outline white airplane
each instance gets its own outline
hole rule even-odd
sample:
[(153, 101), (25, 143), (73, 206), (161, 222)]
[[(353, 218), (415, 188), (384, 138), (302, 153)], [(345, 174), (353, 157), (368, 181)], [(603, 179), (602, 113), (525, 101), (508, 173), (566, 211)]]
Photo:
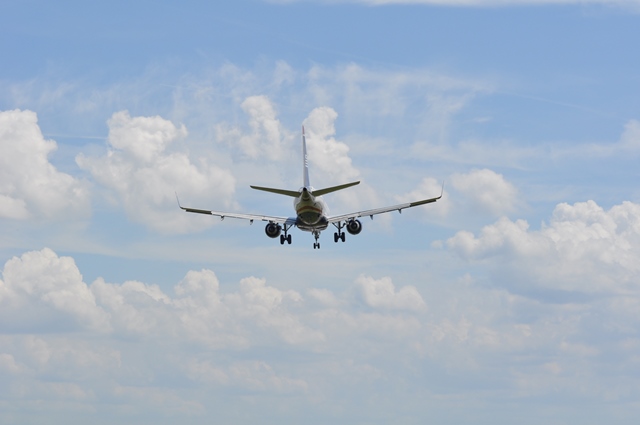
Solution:
[(331, 224), (338, 228), (334, 235), (334, 242), (345, 241), (344, 227), (352, 236), (361, 233), (362, 225), (358, 218), (369, 215), (372, 220), (374, 215), (395, 211), (400, 212), (404, 209), (435, 202), (443, 196), (444, 183), (440, 196), (423, 200), (386, 207), (356, 212), (330, 217), (326, 216), (327, 207), (321, 196), (333, 192), (357, 185), (360, 181), (340, 185), (317, 190), (310, 186), (308, 161), (304, 128), (302, 126), (303, 180), (303, 187), (296, 191), (256, 186), (249, 186), (254, 189), (288, 196), (294, 198), (295, 217), (283, 217), (238, 213), (222, 212), (182, 207), (178, 199), (179, 208), (187, 212), (218, 216), (223, 220), (227, 217), (249, 220), (252, 225), (254, 220), (268, 221), (265, 230), (266, 235), (272, 238), (280, 237), (280, 244), (286, 243), (291, 244), (291, 236), (288, 232), (294, 226), (304, 231), (310, 232), (315, 236), (314, 249), (320, 249), (319, 237), (321, 232)]

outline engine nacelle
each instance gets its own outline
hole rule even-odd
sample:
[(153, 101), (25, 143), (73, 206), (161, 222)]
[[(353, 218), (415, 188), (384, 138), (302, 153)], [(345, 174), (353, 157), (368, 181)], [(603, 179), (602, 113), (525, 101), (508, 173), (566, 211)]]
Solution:
[(360, 221), (356, 219), (352, 219), (347, 222), (346, 227), (347, 231), (352, 235), (356, 235), (360, 233), (362, 230), (362, 225)]
[(276, 238), (281, 235), (281, 231), (282, 229), (280, 225), (275, 223), (270, 222), (266, 225), (265, 230), (266, 235), (271, 238)]

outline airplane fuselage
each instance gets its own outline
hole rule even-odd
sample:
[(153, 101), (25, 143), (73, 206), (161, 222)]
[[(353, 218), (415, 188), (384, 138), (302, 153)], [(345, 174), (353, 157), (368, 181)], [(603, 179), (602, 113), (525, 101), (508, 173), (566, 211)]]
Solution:
[(296, 213), (296, 226), (302, 230), (311, 231), (321, 231), (327, 228), (328, 224), (326, 216), (326, 205), (321, 197), (314, 197), (311, 192), (312, 189), (305, 187), (301, 189), (299, 197), (295, 198), (294, 202), (294, 206)]

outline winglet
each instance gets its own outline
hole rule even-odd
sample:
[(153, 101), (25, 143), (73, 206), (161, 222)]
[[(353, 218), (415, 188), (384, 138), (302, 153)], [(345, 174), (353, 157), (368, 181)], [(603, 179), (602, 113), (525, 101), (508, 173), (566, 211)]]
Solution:
[(185, 208), (182, 207), (179, 201), (178, 194), (177, 196), (177, 192), (178, 191), (174, 192), (176, 197), (177, 202), (179, 207), (184, 210)]

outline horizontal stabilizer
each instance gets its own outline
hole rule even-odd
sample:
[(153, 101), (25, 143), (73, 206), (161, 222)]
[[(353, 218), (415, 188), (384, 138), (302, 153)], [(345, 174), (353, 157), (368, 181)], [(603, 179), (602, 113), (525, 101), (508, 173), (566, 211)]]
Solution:
[(300, 192), (299, 191), (295, 191), (280, 189), (263, 187), (255, 186), (249, 186), (253, 189), (269, 192), (283, 195), (292, 197), (296, 197), (296, 198), (300, 196)]
[(312, 191), (313, 195), (316, 196), (320, 196), (340, 190), (353, 186), (357, 185), (361, 182), (359, 181), (355, 182), (354, 182), (341, 185)]

